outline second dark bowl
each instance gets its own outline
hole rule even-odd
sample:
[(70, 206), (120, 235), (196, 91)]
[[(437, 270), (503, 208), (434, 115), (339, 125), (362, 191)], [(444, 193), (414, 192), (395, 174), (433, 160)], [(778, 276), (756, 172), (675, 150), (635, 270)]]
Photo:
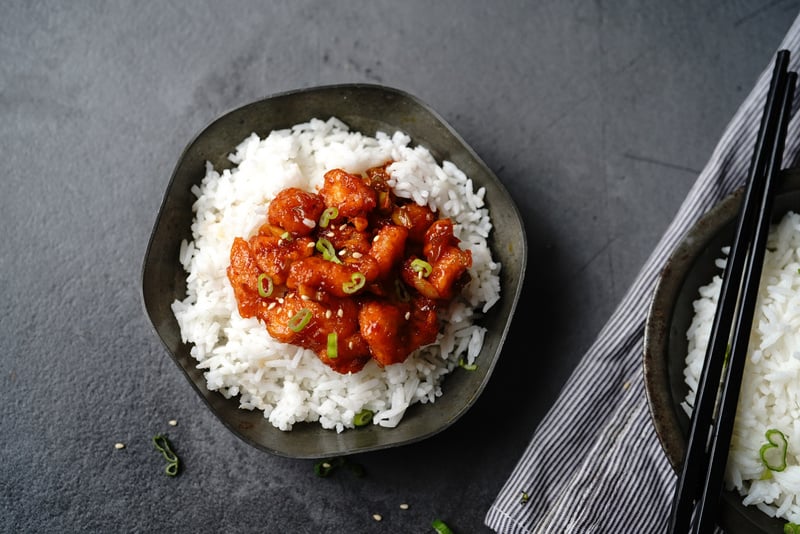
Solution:
[[(742, 201), (743, 189), (739, 189), (715, 206), (694, 225), (669, 258), (658, 280), (645, 328), (644, 351), (644, 372), (646, 391), (655, 428), (663, 449), (675, 471), (679, 472), (685, 453), (690, 423), (689, 418), (680, 406), (688, 390), (683, 377), (687, 347), (686, 333), (694, 315), (692, 304), (699, 296), (698, 289), (708, 284), (719, 270), (714, 264), (715, 259), (720, 257), (722, 247), (732, 243), (737, 215)], [(722, 498), (722, 512), (720, 524), (729, 534), (763, 532), (783, 532), (784, 521), (770, 517), (753, 506), (744, 506), (738, 492), (724, 491)], [(800, 211), (800, 169), (790, 169), (780, 175), (781, 185), (775, 199), (773, 222), (777, 222), (789, 211)]]

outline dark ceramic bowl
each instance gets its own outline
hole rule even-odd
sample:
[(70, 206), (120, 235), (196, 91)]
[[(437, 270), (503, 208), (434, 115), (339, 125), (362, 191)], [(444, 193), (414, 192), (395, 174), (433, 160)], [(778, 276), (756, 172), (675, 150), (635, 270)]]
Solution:
[[(709, 283), (714, 275), (720, 273), (713, 260), (721, 256), (721, 247), (731, 244), (735, 230), (735, 223), (743, 195), (742, 188), (720, 202), (694, 225), (667, 261), (658, 281), (646, 323), (644, 343), (644, 376), (649, 405), (657, 434), (666, 455), (677, 474), (683, 460), (691, 421), (680, 406), (688, 390), (683, 378), (684, 363), (687, 352), (686, 333), (693, 317), (692, 302), (698, 298), (698, 288)], [(728, 533), (782, 532), (785, 521), (771, 518), (754, 507), (742, 505), (738, 493), (725, 491), (722, 497), (721, 525)], [(776, 222), (787, 212), (800, 210), (800, 170), (793, 169), (782, 172), (780, 189), (776, 196), (772, 220)]]
[[(413, 97), (400, 91), (373, 85), (342, 85), (301, 90), (277, 95), (231, 111), (212, 123), (190, 142), (179, 160), (167, 188), (145, 257), (142, 276), (144, 305), (155, 330), (170, 354), (214, 414), (235, 434), (251, 445), (278, 455), (300, 458), (318, 458), (369, 451), (411, 443), (433, 435), (451, 425), (470, 408), (484, 389), (501, 351), (521, 290), (526, 263), (527, 247), (523, 224), (513, 200), (494, 174), (453, 130), (435, 112)], [(206, 161), (210, 161), (217, 170), (232, 167), (226, 156), (253, 131), (264, 138), (271, 130), (286, 128), (315, 118), (326, 119), (332, 116), (340, 118), (354, 130), (373, 136), (378, 130), (390, 133), (400, 130), (408, 134), (414, 144), (424, 145), (439, 162), (449, 159), (471, 178), (476, 187), (486, 187), (485, 199), (494, 227), (489, 242), (495, 260), (501, 263), (501, 299), (480, 322), (488, 329), (475, 371), (453, 372), (444, 379), (442, 395), (435, 403), (410, 407), (401, 423), (393, 429), (372, 425), (338, 434), (315, 423), (296, 424), (291, 432), (283, 432), (273, 427), (263, 416), (263, 412), (238, 409), (238, 398), (226, 400), (221, 394), (207, 390), (203, 375), (190, 355), (190, 346), (182, 343), (178, 325), (169, 306), (174, 300), (185, 298), (185, 273), (178, 258), (181, 239), (191, 240), (192, 205), (194, 198), (189, 189), (204, 178)]]

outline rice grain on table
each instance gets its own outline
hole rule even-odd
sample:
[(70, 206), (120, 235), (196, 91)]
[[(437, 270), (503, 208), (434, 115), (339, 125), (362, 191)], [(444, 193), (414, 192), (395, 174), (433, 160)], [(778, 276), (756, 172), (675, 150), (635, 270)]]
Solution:
[[(439, 165), (425, 147), (412, 145), (409, 137), (400, 131), (390, 135), (379, 131), (373, 138), (353, 131), (335, 117), (325, 121), (316, 119), (271, 133), (263, 140), (254, 134), (243, 141), (229, 157), (235, 167), (219, 171), (207, 164), (205, 178), (192, 190), (197, 199), (193, 206), (192, 242), (182, 242), (179, 258), (187, 273), (187, 297), (171, 304), (185, 343), (192, 343), (191, 353), (204, 373), (208, 387), (229, 398), (238, 396), (241, 409), (260, 410), (277, 429), (288, 430), (297, 422), (315, 422), (340, 432), (353, 426), (353, 416), (364, 408), (374, 412), (373, 423), (388, 427), (397, 426), (410, 404), (434, 402), (442, 393), (441, 382), (462, 358), (471, 365), (482, 347), (485, 329), (475, 323), (499, 298), (499, 264), (493, 261), (488, 244), (491, 222), (484, 200), (485, 189), (474, 190), (471, 180), (450, 161)], [(426, 205), (454, 222), (454, 233), (472, 253), (471, 281), (442, 314), (443, 327), (436, 342), (418, 350), (403, 363), (382, 368), (371, 360), (360, 373), (343, 375), (331, 370), (311, 351), (274, 341), (256, 318), (242, 318), (226, 275), (233, 238), (253, 235), (266, 218), (268, 203), (278, 192), (290, 186), (314, 192), (323, 184), (324, 173), (336, 167), (356, 174), (391, 160), (389, 183), (397, 195)]]
[[(726, 487), (738, 491), (743, 497), (743, 504), (755, 506), (770, 516), (800, 524), (800, 215), (790, 211), (770, 231), (756, 308), (725, 477)], [(687, 332), (688, 350), (684, 375), (689, 390), (682, 405), (687, 414), (691, 415), (722, 282), (721, 276), (715, 276), (709, 284), (700, 288), (699, 297), (694, 303), (694, 318)], [(772, 428), (781, 431), (788, 440), (785, 470), (769, 470), (761, 460), (760, 449), (768, 443), (765, 433)], [(715, 263), (720, 269), (724, 269), (725, 257)], [(729, 251), (726, 247), (722, 252), (726, 257)]]

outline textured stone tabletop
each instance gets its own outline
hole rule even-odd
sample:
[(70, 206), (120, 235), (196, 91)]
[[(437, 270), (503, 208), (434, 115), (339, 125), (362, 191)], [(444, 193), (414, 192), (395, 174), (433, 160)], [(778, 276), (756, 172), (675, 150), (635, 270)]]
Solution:
[[(0, 178), (0, 410), (0, 530), (7, 532), (429, 532), (432, 519), (443, 519), (458, 533), (483, 532), (483, 517), (555, 396), (620, 299), (709, 157), (725, 125), (764, 68), (800, 8), (800, 1), (756, 2), (675, 1), (410, 2), (31, 2), (5, 1), (0, 16), (0, 144), (4, 169)], [(229, 110), (273, 93), (304, 87), (365, 81), (395, 87), (415, 95), (443, 116), (495, 172), (519, 204), (529, 239), (528, 279), (504, 351), (483, 395), (469, 412), (448, 430), (414, 445), (355, 456), (367, 475), (316, 478), (312, 461), (287, 459), (262, 452), (236, 438), (210, 413), (156, 338), (142, 308), (140, 273), (145, 249), (169, 176), (184, 146), (210, 121)], [(167, 477), (150, 437), (166, 431), (185, 465), (178, 478)]]

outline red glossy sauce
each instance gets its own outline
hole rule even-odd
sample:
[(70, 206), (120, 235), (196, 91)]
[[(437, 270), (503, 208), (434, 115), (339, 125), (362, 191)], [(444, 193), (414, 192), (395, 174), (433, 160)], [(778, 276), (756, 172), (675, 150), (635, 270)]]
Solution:
[(240, 315), (261, 319), (274, 339), (310, 349), (326, 364), (340, 373), (357, 372), (373, 357), (381, 366), (402, 362), (418, 347), (435, 341), (439, 328), (436, 312), (438, 307), (452, 299), (469, 279), (468, 269), (472, 262), (471, 252), (460, 248), (450, 219), (438, 219), (430, 209), (394, 196), (387, 182), (386, 166), (369, 169), (362, 177), (336, 168), (326, 173), (323, 187), (316, 194), (291, 187), (282, 191), (270, 202), (266, 223), (250, 239), (237, 238), (233, 241), (227, 274), (235, 294)]

